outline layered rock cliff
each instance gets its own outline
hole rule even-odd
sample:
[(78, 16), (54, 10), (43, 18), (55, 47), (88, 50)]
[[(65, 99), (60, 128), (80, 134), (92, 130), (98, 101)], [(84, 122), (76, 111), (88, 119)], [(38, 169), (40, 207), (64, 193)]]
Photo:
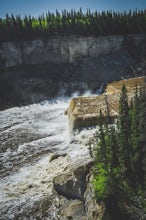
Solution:
[(70, 104), (68, 110), (68, 115), (70, 131), (70, 134), (73, 134), (73, 131), (80, 128), (85, 127), (89, 127), (94, 126), (99, 124), (100, 110), (105, 118), (106, 116), (107, 118), (107, 102), (109, 103), (108, 106), (108, 110), (111, 118), (111, 122), (113, 123), (115, 118), (117, 118), (119, 110), (119, 102), (121, 90), (123, 84), (126, 86), (129, 99), (129, 101), (134, 97), (136, 86), (139, 88), (140, 87), (144, 86), (145, 82), (145, 78), (143, 77), (137, 77), (139, 78), (134, 78), (123, 80), (113, 82), (108, 84), (104, 93), (98, 96), (87, 96), (83, 97), (83, 96), (73, 98), (70, 102)]
[[(105, 55), (110, 53), (114, 53), (122, 48), (125, 41), (126, 40), (124, 36), (105, 36), (96, 38), (90, 37), (75, 37), (63, 37), (51, 38), (47, 40), (37, 40), (21, 42), (9, 42), (0, 44), (0, 50), (1, 66), (12, 67), (20, 65), (37, 64), (42, 64), (50, 62), (57, 63), (76, 63), (84, 57), (88, 57), (97, 58), (102, 55)], [(141, 43), (145, 39), (145, 35), (132, 35), (133, 43), (137, 45)]]
[(117, 37), (103, 37), (95, 38), (89, 37), (91, 38), (78, 38), (74, 37), (68, 38), (54, 38), (46, 40), (37, 40), (25, 42), (15, 42), (1, 43), (0, 48), (1, 66), (10, 67), (26, 64), (41, 64), (50, 62), (57, 63), (67, 63), (65, 62), (73, 63), (78, 62), (83, 56), (87, 56), (96, 57), (102, 54), (106, 54), (112, 51), (116, 52), (116, 50), (120, 49), (123, 41), (123, 36)]
[(100, 85), (111, 81), (120, 79), (122, 77), (126, 77), (130, 75), (143, 74), (144, 72), (143, 68), (141, 68), (141, 61), (145, 60), (146, 54), (146, 39), (145, 35), (133, 35), (129, 36), (106, 36), (94, 38), (92, 37), (77, 37), (75, 36), (50, 38), (46, 40), (41, 39), (39, 40), (16, 42), (5, 42), (0, 44), (0, 93), (2, 94), (0, 97), (0, 104), (5, 108), (8, 103), (8, 106), (32, 103), (59, 95), (69, 95), (76, 91), (81, 94), (86, 90), (92, 90), (92, 92), (96, 92)]

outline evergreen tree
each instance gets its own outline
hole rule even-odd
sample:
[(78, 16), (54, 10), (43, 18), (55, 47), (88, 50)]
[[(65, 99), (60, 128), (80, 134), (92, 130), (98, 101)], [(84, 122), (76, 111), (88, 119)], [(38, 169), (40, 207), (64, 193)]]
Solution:
[(110, 166), (111, 170), (115, 168), (119, 167), (119, 148), (117, 138), (118, 135), (114, 127), (111, 127), (111, 131), (110, 129), (108, 137), (109, 139), (109, 145), (110, 153), (109, 151), (110, 161)]
[(38, 38), (43, 37), (53, 36), (57, 34), (61, 35), (64, 34), (66, 35), (75, 34), (82, 36), (92, 36), (111, 35), (122, 34), (145, 33), (146, 27), (146, 20), (145, 18), (146, 10), (123, 12), (124, 13), (108, 11), (104, 12), (96, 12), (92, 13), (88, 9), (86, 13), (83, 13), (81, 7), (80, 10), (76, 12), (75, 10), (68, 11), (64, 10), (61, 13), (56, 10), (56, 13), (52, 13), (48, 12), (46, 15), (42, 15), (37, 18), (32, 17), (29, 15), (22, 18), (19, 16), (15, 16), (6, 14), (6, 16), (4, 19), (0, 18), (0, 41), (15, 41), (20, 40)]
[(145, 136), (146, 128), (146, 95), (145, 86), (140, 93), (139, 102), (139, 112), (138, 117), (139, 115), (139, 140), (137, 150), (137, 162), (136, 160), (137, 168), (137, 172), (138, 180), (141, 186), (146, 188), (146, 173), (144, 173), (145, 168), (144, 168), (146, 164), (145, 165), (146, 151), (146, 134)]
[[(130, 214), (128, 209), (125, 209), (125, 204), (129, 205), (134, 204), (132, 199), (133, 195), (137, 197), (143, 195), (142, 193), (146, 188), (146, 176), (144, 172), (145, 161), (146, 155), (146, 137), (145, 133), (146, 127), (146, 93), (145, 89), (141, 88), (139, 93), (136, 85), (136, 89), (135, 96), (129, 107), (128, 100), (127, 91), (125, 85), (123, 85), (119, 102), (119, 109), (118, 124), (112, 125), (107, 125), (105, 120), (103, 120), (103, 116), (100, 112), (100, 119), (99, 140), (96, 147), (95, 152), (98, 148), (98, 154), (95, 153), (96, 157), (95, 164), (96, 169), (95, 169), (93, 182), (97, 200), (105, 203), (107, 211), (110, 215), (112, 220), (117, 220), (117, 218), (126, 219), (130, 219)], [(133, 206), (131, 209), (133, 210)]]
[(98, 158), (99, 162), (100, 162), (104, 164), (104, 168), (105, 168), (107, 172), (108, 170), (108, 162), (107, 155), (107, 151), (106, 138), (105, 140), (106, 135), (104, 125), (104, 116), (102, 114), (101, 109), (100, 111), (99, 126), (99, 147), (100, 145), (99, 149), (99, 153)]
[(119, 102), (119, 143), (120, 147), (119, 152), (120, 150), (120, 155), (121, 165), (122, 165), (124, 170), (126, 170), (126, 174), (128, 178), (129, 176), (132, 182), (132, 175), (131, 158), (131, 126), (128, 101), (127, 90), (125, 86), (126, 85), (123, 85), (121, 90), (121, 94)]

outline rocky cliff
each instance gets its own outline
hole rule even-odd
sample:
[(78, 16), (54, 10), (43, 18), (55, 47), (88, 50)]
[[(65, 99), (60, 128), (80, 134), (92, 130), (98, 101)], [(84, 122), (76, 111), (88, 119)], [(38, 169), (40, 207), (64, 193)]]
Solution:
[[(83, 57), (87, 57), (98, 58), (99, 56), (111, 53), (114, 53), (122, 48), (124, 43), (126, 39), (124, 36), (104, 36), (95, 38), (91, 37), (77, 37), (71, 36), (73, 37), (61, 37), (51, 38), (47, 40), (37, 40), (21, 42), (8, 42), (0, 44), (0, 56), (1, 64), (0, 62), (1, 67), (15, 67), (20, 65), (37, 64), (42, 64), (50, 62), (57, 63), (75, 63), (82, 59)], [(138, 45), (140, 43), (145, 39), (145, 35), (135, 35), (131, 36), (128, 36), (133, 38), (133, 43)]]
[(7, 67), (11, 67), (26, 64), (41, 64), (50, 62), (57, 63), (67, 63), (65, 62), (73, 63), (78, 62), (82, 57), (87, 56), (96, 57), (102, 54), (106, 54), (110, 52), (115, 51), (114, 52), (121, 48), (123, 40), (123, 36), (114, 37), (104, 37), (94, 38), (90, 37), (86, 38), (78, 38), (74, 37), (68, 38), (62, 37), (54, 38), (46, 40), (37, 40), (25, 42), (14, 42), (2, 43), (0, 46), (0, 51), (1, 65)]
[(145, 35), (133, 35), (129, 36), (104, 36), (95, 38), (91, 37), (78, 37), (74, 36), (66, 37), (59, 37), (29, 41), (15, 42), (8, 42), (0, 43), (0, 94), (0, 104), (5, 108), (7, 104), (10, 106), (15, 105), (31, 103), (50, 98), (56, 96), (57, 94), (62, 95), (69, 95), (76, 91), (81, 94), (86, 90), (92, 90), (92, 92), (96, 92), (100, 85), (111, 81), (120, 79), (122, 77), (126, 77), (130, 75), (143, 74), (144, 70), (141, 66), (141, 61), (144, 61), (146, 56), (146, 39)]
[(119, 109), (119, 102), (121, 89), (124, 83), (125, 87), (126, 86), (129, 99), (129, 101), (134, 97), (136, 85), (139, 89), (140, 86), (144, 86), (145, 82), (145, 78), (143, 77), (137, 77), (139, 78), (134, 78), (123, 80), (113, 82), (108, 84), (104, 93), (98, 96), (87, 96), (83, 97), (83, 96), (73, 98), (70, 102), (70, 104), (68, 110), (68, 115), (70, 131), (71, 135), (75, 129), (78, 129), (84, 127), (89, 127), (94, 126), (99, 124), (100, 111), (101, 111), (105, 118), (107, 115), (107, 102), (109, 103), (108, 106), (108, 110), (111, 117), (111, 122), (113, 123), (115, 118), (117, 118)]

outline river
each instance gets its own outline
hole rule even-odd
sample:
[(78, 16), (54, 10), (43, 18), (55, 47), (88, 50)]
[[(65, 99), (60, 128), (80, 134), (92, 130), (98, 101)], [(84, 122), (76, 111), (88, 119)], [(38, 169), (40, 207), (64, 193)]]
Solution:
[[(0, 220), (11, 219), (55, 219), (55, 212), (52, 205), (50, 206), (50, 210), (46, 210), (50, 203), (50, 197), (54, 199), (53, 178), (61, 173), (63, 173), (67, 166), (71, 166), (80, 161), (80, 165), (86, 161), (91, 160), (89, 148), (86, 144), (87, 137), (86, 136), (85, 129), (74, 137), (69, 137), (68, 118), (64, 113), (69, 104), (69, 99), (59, 100), (49, 100), (36, 104), (19, 107), (15, 107), (1, 111), (0, 112), (0, 214)], [(88, 135), (89, 137), (93, 135), (93, 130), (88, 130)], [(51, 159), (55, 156), (56, 159)]]

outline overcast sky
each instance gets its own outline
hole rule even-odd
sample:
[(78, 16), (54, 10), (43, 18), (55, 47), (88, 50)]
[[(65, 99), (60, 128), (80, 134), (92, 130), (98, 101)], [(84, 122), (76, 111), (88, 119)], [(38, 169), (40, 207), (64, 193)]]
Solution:
[(10, 14), (12, 13), (16, 15), (20, 14), (22, 16), (30, 14), (32, 16), (38, 16), (48, 11), (53, 12), (57, 9), (58, 11), (62, 11), (64, 9), (71, 10), (69, 9), (74, 9), (78, 10), (81, 6), (84, 12), (85, 11), (90, 8), (92, 12), (93, 11), (97, 10), (98, 11), (109, 10), (120, 11), (138, 9), (145, 9), (146, 7), (146, 0), (0, 0), (0, 17), (4, 17), (6, 13)]

